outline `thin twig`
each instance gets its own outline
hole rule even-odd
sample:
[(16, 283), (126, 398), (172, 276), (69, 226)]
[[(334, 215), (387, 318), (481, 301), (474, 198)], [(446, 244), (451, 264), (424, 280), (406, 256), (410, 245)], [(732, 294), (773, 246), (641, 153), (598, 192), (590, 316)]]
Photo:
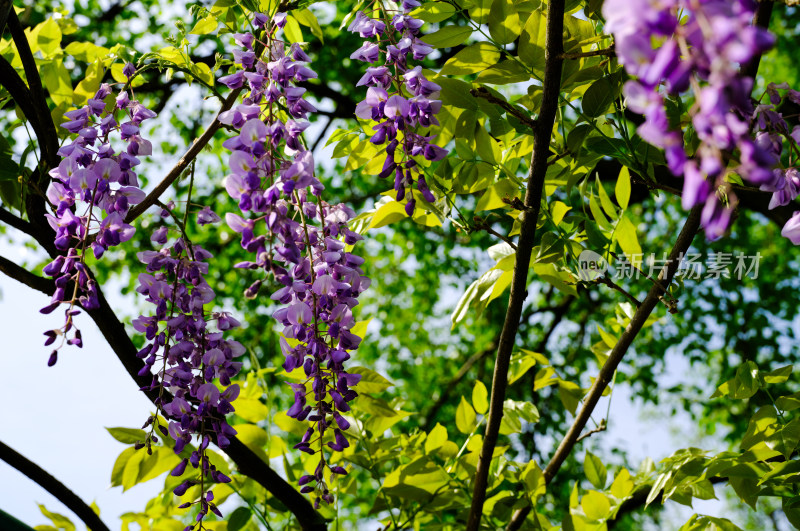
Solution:
[(621, 293), (629, 299), (637, 308), (641, 306), (641, 302), (637, 299), (629, 292), (614, 282), (606, 275), (602, 275), (593, 281), (596, 283), (605, 285)]
[(592, 57), (601, 56), (609, 56), (611, 57), (616, 56), (615, 47), (613, 44), (609, 47), (604, 49), (588, 51), (589, 52), (564, 53), (560, 55), (560, 59), (569, 60)]
[(597, 433), (601, 432), (606, 431), (607, 427), (607, 423), (606, 419), (601, 419), (600, 424), (595, 428), (583, 434), (577, 439), (576, 443), (588, 438)]
[(503, 99), (495, 96), (484, 87), (480, 87), (470, 90), (470, 94), (475, 97), (484, 99), (501, 107), (522, 122), (532, 128), (536, 127), (536, 120), (525, 114), (525, 112)]

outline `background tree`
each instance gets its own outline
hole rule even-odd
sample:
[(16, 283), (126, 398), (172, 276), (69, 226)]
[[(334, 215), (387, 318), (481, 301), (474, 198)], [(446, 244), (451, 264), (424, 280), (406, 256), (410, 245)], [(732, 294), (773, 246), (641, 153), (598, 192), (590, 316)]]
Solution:
[[(133, 294), (144, 266), (131, 259), (137, 251), (153, 250), (153, 229), (167, 223), (213, 254), (207, 280), (220, 302), (243, 323), (234, 336), (246, 349), (232, 424), (239, 434), (223, 452), (211, 451), (213, 463), (233, 480), (213, 487), (216, 504), (228, 501), (223, 518), (206, 517), (208, 529), (326, 528), (329, 521), (357, 529), (377, 520), (388, 529), (531, 528), (638, 529), (649, 523), (674, 528), (650, 502), (684, 503), (718, 496), (717, 483), (757, 511), (739, 507), (729, 518), (742, 528), (797, 525), (797, 384), (790, 377), (798, 342), (796, 246), (779, 235), (797, 207), (793, 203), (769, 209), (772, 193), (732, 175), (728, 183), (738, 199), (729, 233), (711, 242), (700, 232), (702, 204), (686, 213), (680, 204), (685, 181), (671, 174), (666, 153), (634, 132), (643, 120), (622, 93), (624, 83), (638, 76), (617, 52), (599, 1), (426, 2), (411, 15), (424, 22), (421, 39), (437, 50), (420, 61), (429, 80), (442, 87), (434, 142), (451, 150), (443, 161), (418, 160), (435, 200), (429, 202), (416, 183), (402, 200), (383, 178), (384, 146), (371, 142), (373, 121), (353, 115), (366, 90), (358, 84), (367, 65), (349, 58), (366, 40), (346, 30), (360, 9), (375, 17), (399, 7), (391, 4), (220, 2), (167, 7), (156, 2), (80, 3), (65, 11), (60, 3), (0, 4), (3, 147), (0, 162), (0, 227), (9, 242), (38, 248), (37, 260), (22, 264), (0, 257), (1, 272), (49, 295), (55, 287), (41, 270), (59, 252), (44, 214), (52, 210), (45, 196), (60, 147), (75, 137), (60, 126), (65, 112), (84, 105), (104, 82), (131, 86), (138, 100), (160, 115), (141, 127), (154, 146), (137, 173), (148, 195), (164, 182), (156, 207), (174, 201), (175, 219), (160, 217), (159, 208), (137, 213), (133, 238), (87, 262), (100, 287), (117, 278)], [(232, 32), (250, 31), (253, 11), (288, 13), (283, 35), (303, 45), (320, 77), (301, 83), (320, 112), (311, 115), (305, 143), (315, 154), (326, 201), (346, 203), (358, 213), (349, 227), (363, 236), (364, 271), (374, 280), (355, 313), (364, 340), (350, 363), (361, 376), (348, 432), (354, 443), (339, 455), (350, 473), (331, 483), (337, 502), (315, 510), (294, 485), (315, 463), (293, 449), (306, 429), (284, 413), (293, 403), (282, 368), (281, 333), (270, 316), (280, 305), (267, 297), (281, 286), (273, 281), (252, 299), (241, 296), (257, 278), (251, 270), (234, 268), (244, 254), (231, 227), (198, 223), (196, 213), (205, 206), (222, 216), (240, 211), (222, 184), (231, 171), (223, 141), (237, 132), (215, 119), (241, 96), (217, 81), (235, 72)], [(724, 434), (709, 451), (685, 447), (660, 463), (637, 463), (593, 445), (613, 419), (594, 409), (599, 398), (619, 386), (630, 386), (634, 396), (664, 412), (688, 411), (698, 432)], [(201, 496), (195, 487), (181, 499), (171, 493), (186, 477), (162, 476), (181, 461), (165, 436), (150, 454), (133, 448), (147, 433), (122, 427), (110, 434), (128, 445), (111, 472), (112, 484), (127, 487), (143, 481), (163, 481), (164, 494), (121, 518), (154, 529), (182, 529), (198, 511), (177, 506)], [(762, 1), (754, 21), (776, 33), (776, 46), (742, 66), (743, 74), (757, 75), (753, 99), (760, 100), (770, 82), (800, 85), (790, 59), (799, 21), (796, 7)], [(151, 382), (136, 354), (145, 339), (130, 324), (145, 306), (112, 309), (99, 289), (99, 307), (88, 312), (140, 388)], [(691, 90), (666, 97), (668, 122), (684, 132), (681, 145), (692, 155), (699, 145)], [(582, 277), (579, 257), (584, 250), (596, 251), (612, 267), (606, 275)], [(686, 359), (693, 369), (676, 384), (663, 384), (667, 352)], [(677, 270), (680, 253), (699, 253), (706, 278), (694, 279)], [(786, 88), (777, 90), (778, 106), (791, 131), (797, 123), (797, 104)], [(758, 276), (734, 274), (735, 254), (760, 257)], [(687, 522), (685, 529), (734, 528), (731, 522), (699, 515)], [(714, 252), (731, 255), (730, 277), (707, 274)], [(33, 471), (24, 457), (7, 447), (0, 458)], [(101, 528), (83, 506), (70, 507), (90, 528)], [(673, 258), (668, 267), (635, 259), (639, 255)], [(797, 155), (787, 138), (782, 163), (791, 168)], [(30, 472), (31, 478), (55, 488), (51, 479)], [(133, 79), (122, 70), (131, 60), (137, 67)], [(742, 158), (732, 149), (726, 161)]]

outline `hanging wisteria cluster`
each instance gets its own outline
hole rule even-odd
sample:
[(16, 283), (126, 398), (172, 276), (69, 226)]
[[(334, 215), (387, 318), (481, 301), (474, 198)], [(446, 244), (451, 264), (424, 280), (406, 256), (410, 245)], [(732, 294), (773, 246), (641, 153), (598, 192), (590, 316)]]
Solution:
[[(687, 209), (704, 202), (701, 222), (710, 238), (718, 238), (727, 230), (737, 199), (727, 180), (728, 172), (735, 172), (747, 182), (776, 193), (771, 206), (786, 204), (797, 196), (796, 168), (779, 168), (783, 139), (787, 139), (795, 150), (800, 129), (791, 134), (786, 123), (774, 109), (781, 99), (775, 86), (770, 89), (770, 103), (755, 105), (751, 97), (753, 79), (742, 74), (740, 67), (772, 46), (774, 38), (767, 30), (751, 25), (756, 5), (753, 0), (636, 0), (606, 0), (603, 10), (606, 20), (606, 31), (614, 35), (618, 59), (635, 79), (626, 83), (624, 91), (630, 109), (645, 116), (646, 120), (637, 130), (643, 139), (665, 150), (668, 166), (673, 173), (684, 177), (683, 206)], [(691, 111), (692, 124), (700, 143), (696, 152), (686, 155), (682, 132), (670, 126), (665, 107), (665, 96), (662, 85), (666, 92), (677, 94), (692, 88), (696, 103)], [(796, 215), (782, 233), (798, 244)], [(800, 99), (796, 91), (788, 91), (787, 97), (796, 101)], [(738, 160), (738, 166), (728, 161), (732, 155)]]
[[(62, 327), (45, 332), (47, 346), (61, 338), (61, 342), (51, 353), (48, 365), (55, 365), (59, 348), (65, 344), (82, 346), (81, 332), (75, 327), (73, 318), (80, 313), (76, 303), (88, 311), (99, 306), (96, 282), (90, 276), (85, 262), (89, 249), (99, 259), (106, 250), (130, 239), (136, 230), (124, 221), (130, 206), (144, 200), (145, 195), (140, 188), (135, 168), (141, 162), (137, 157), (152, 154), (151, 143), (141, 136), (141, 123), (157, 115), (137, 101), (131, 99), (124, 89), (113, 100), (111, 86), (103, 83), (96, 94), (82, 107), (63, 114), (69, 120), (60, 126), (77, 135), (73, 141), (62, 146), (57, 153), (63, 158), (58, 167), (49, 172), (53, 179), (45, 195), (55, 209), (54, 214), (46, 214), (49, 223), (56, 232), (55, 247), (61, 254), (44, 268), (44, 274), (55, 278), (56, 289), (49, 305), (40, 311), (49, 314), (61, 305), (65, 305), (65, 321)], [(130, 82), (136, 70), (130, 62), (122, 70)], [(118, 136), (125, 145), (115, 147), (111, 142)], [(119, 114), (124, 116), (122, 123), (118, 122)]]
[[(369, 66), (357, 86), (368, 86), (365, 100), (357, 105), (355, 113), (359, 118), (376, 122), (371, 142), (378, 146), (385, 145), (386, 158), (379, 176), (385, 178), (394, 175), (397, 201), (402, 201), (415, 183), (424, 200), (433, 203), (435, 199), (414, 157), (420, 156), (429, 161), (438, 161), (445, 157), (448, 151), (432, 143), (433, 137), (424, 135), (424, 130), (439, 123), (435, 116), (442, 107), (438, 98), (441, 87), (425, 78), (419, 65), (412, 68), (409, 64), (410, 59), (421, 61), (434, 49), (418, 38), (423, 21), (411, 17), (409, 13), (421, 4), (415, 0), (403, 0), (401, 4), (402, 12), (392, 12), (378, 2), (375, 12), (377, 19), (358, 11), (348, 29), (364, 38), (378, 38), (378, 42), (367, 41), (351, 55), (352, 59), (374, 64), (384, 57), (384, 65)], [(409, 216), (414, 212), (416, 201), (411, 193), (404, 209)], [(388, 26), (381, 18), (392, 21)]]
[[(162, 425), (158, 415), (150, 415), (143, 428), (151, 427), (148, 437), (136, 446), (150, 448), (151, 443), (158, 441), (154, 428), (173, 439), (175, 454), (182, 454), (196, 434), (200, 444), (172, 470), (172, 476), (183, 476), (188, 464), (199, 471), (197, 476), (185, 480), (174, 489), (175, 495), (182, 496), (194, 485), (199, 485), (199, 501), (183, 503), (183, 508), (199, 502), (200, 508), (195, 521), (201, 522), (209, 510), (221, 516), (213, 501), (212, 483), (227, 483), (231, 480), (212, 465), (205, 451), (213, 438), (220, 448), (226, 448), (236, 431), (226, 422), (225, 415), (234, 411), (231, 403), (239, 394), (239, 386), (230, 381), (240, 371), (242, 364), (233, 360), (244, 353), (244, 347), (236, 341), (224, 339), (223, 331), (239, 326), (239, 322), (226, 312), (207, 312), (206, 308), (216, 297), (204, 277), (208, 272), (208, 260), (212, 254), (180, 238), (171, 246), (158, 251), (138, 252), (138, 259), (146, 265), (147, 272), (139, 275), (139, 285), (136, 290), (155, 306), (154, 315), (138, 317), (133, 323), (134, 328), (145, 336), (148, 342), (137, 354), (146, 362), (139, 375), (154, 374), (149, 390), (159, 390), (156, 405), (168, 421), (168, 426)], [(209, 330), (208, 323), (216, 321), (217, 332)], [(222, 393), (214, 382), (215, 378), (225, 387)], [(151, 239), (155, 241), (163, 240), (160, 234)]]
[[(235, 41), (244, 49), (234, 51), (235, 63), (243, 69), (219, 79), (230, 88), (249, 88), (240, 105), (220, 115), (220, 120), (240, 132), (223, 144), (232, 151), (229, 161), (231, 172), (223, 181), (230, 196), (237, 200), (243, 215), (226, 214), (227, 224), (241, 236), (241, 244), (255, 258), (236, 267), (262, 271), (283, 286), (271, 298), (282, 305), (273, 316), (283, 327), (281, 344), (286, 372), (301, 368), (306, 376), (302, 383), (290, 383), (296, 400), (286, 414), (311, 425), (295, 448), (320, 458), (314, 474), (299, 478), (303, 493), (315, 493), (315, 504), (334, 501), (325, 480), (326, 469), (335, 474), (346, 474), (344, 467), (331, 465), (324, 451), (341, 451), (350, 446), (345, 433), (351, 424), (341, 415), (351, 410), (348, 404), (358, 395), (352, 388), (361, 379), (359, 374), (348, 374), (343, 365), (362, 340), (350, 331), (355, 323), (351, 309), (358, 304), (357, 298), (371, 283), (360, 268), (363, 259), (347, 251), (346, 246), (355, 244), (361, 237), (346, 226), (355, 213), (346, 205), (326, 203), (321, 197), (324, 187), (314, 174), (314, 156), (305, 146), (302, 134), (309, 124), (306, 116), (317, 109), (303, 98), (305, 89), (296, 84), (318, 76), (308, 66), (309, 59), (297, 43), (288, 44), (277, 37), (285, 22), (285, 14), (280, 13), (271, 18), (255, 13), (253, 21), (260, 34), (235, 34)], [(259, 279), (244, 293), (249, 297), (256, 297), (264, 280)], [(256, 50), (264, 49), (269, 56), (264, 60)]]

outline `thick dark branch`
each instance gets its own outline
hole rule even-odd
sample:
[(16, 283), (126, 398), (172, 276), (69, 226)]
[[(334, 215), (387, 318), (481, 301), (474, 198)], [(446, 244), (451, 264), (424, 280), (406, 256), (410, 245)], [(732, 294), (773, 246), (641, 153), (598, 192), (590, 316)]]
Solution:
[(43, 277), (34, 274), (4, 257), (0, 255), (0, 273), (4, 274), (9, 277), (20, 282), (29, 287), (48, 295), (52, 295), (55, 290), (55, 285), (53, 281)]
[(35, 104), (31, 93), (18, 73), (8, 61), (0, 55), (0, 83), (9, 93), (14, 101), (31, 124), (37, 137), (42, 133), (39, 122)]
[(473, 487), (473, 497), (467, 524), (467, 531), (479, 530), (488, 483), (488, 474), (499, 433), (508, 381), (508, 373), (511, 355), (514, 347), (523, 305), (527, 295), (527, 279), (547, 168), (552, 133), (558, 108), (563, 61), (560, 57), (563, 51), (564, 0), (550, 0), (548, 7), (545, 41), (545, 64), (542, 105), (534, 128), (534, 143), (522, 216), (522, 220), (508, 307), (499, 343), (493, 377), (490, 406), (487, 423)]
[(224, 100), (217, 115), (212, 122), (201, 136), (195, 140), (186, 152), (162, 180), (146, 197), (143, 202), (131, 209), (126, 217), (125, 222), (130, 223), (137, 218), (151, 206), (153, 206), (160, 197), (188, 167), (220, 128), (222, 124), (219, 120), (219, 114), (230, 109), (237, 99), (242, 89), (237, 89), (230, 93), (228, 97)]
[(34, 126), (42, 154), (42, 159), (50, 169), (58, 165), (58, 146), (59, 142), (55, 126), (47, 102), (41, 80), (35, 60), (23, 29), (16, 14), (13, 9), (9, 12), (8, 26), (22, 62), (34, 106), (35, 122), (32, 116), (28, 116)]
[(0, 221), (28, 235), (33, 236), (34, 229), (30, 223), (16, 216), (10, 212), (0, 207)]
[[(768, 28), (774, 5), (774, 0), (761, 0), (757, 8), (752, 25), (764, 28)], [(761, 54), (756, 54), (749, 62), (742, 66), (741, 73), (746, 76), (754, 78), (756, 75), (760, 64)]]
[(109, 531), (109, 529), (92, 509), (72, 491), (42, 468), (0, 441), (0, 458), (43, 488), (59, 500), (79, 517), (91, 531)]
[(0, 36), (4, 33), (8, 18), (10, 13), (13, 8), (13, 4), (11, 0), (0, 0)]
[[(703, 206), (702, 204), (692, 209), (683, 227), (669, 256), (669, 261), (662, 269), (657, 279), (619, 339), (599, 373), (592, 387), (584, 399), (583, 405), (570, 428), (543, 472), (545, 482), (549, 484), (572, 451), (605, 389), (609, 385), (618, 366), (634, 340), (666, 291), (679, 265), (679, 259), (689, 248), (700, 226), (700, 217)], [(509, 525), (508, 530), (520, 529), (530, 509), (530, 505), (516, 512)]]

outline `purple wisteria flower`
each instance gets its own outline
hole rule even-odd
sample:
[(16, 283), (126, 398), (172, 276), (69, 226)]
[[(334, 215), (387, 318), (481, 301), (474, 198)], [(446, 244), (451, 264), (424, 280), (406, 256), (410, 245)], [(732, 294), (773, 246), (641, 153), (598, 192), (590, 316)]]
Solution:
[[(325, 480), (325, 468), (336, 474), (346, 474), (345, 468), (331, 465), (325, 454), (342, 450), (350, 445), (345, 434), (350, 425), (342, 414), (350, 410), (348, 403), (358, 395), (353, 389), (361, 375), (347, 373), (344, 364), (362, 340), (350, 331), (355, 324), (352, 311), (370, 282), (360, 267), (364, 260), (346, 249), (362, 238), (346, 225), (356, 213), (344, 205), (327, 203), (322, 197), (324, 187), (316, 176), (314, 158), (303, 140), (308, 114), (317, 111), (304, 97), (305, 89), (297, 85), (318, 75), (308, 66), (309, 58), (296, 43), (288, 47), (274, 36), (285, 20), (277, 16), (271, 20), (260, 14), (255, 15), (256, 27), (265, 27), (266, 42), (260, 42), (270, 57), (247, 56), (240, 50), (234, 53), (235, 63), (243, 69), (220, 79), (231, 86), (239, 84), (238, 72), (250, 88), (239, 105), (220, 115), (220, 120), (240, 132), (223, 143), (231, 152), (229, 159), (230, 173), (223, 183), (230, 196), (237, 200), (242, 214), (226, 213), (226, 223), (241, 236), (241, 244), (254, 258), (235, 267), (261, 271), (282, 286), (270, 297), (280, 306), (273, 316), (283, 327), (281, 341), (284, 368), (288, 373), (302, 368), (302, 383), (289, 383), (296, 399), (286, 414), (311, 425), (295, 449), (321, 457), (315, 474), (301, 478), (302, 492), (315, 494), (315, 505), (334, 501)], [(251, 299), (257, 296), (266, 279), (257, 279), (244, 294)], [(373, 35), (383, 31), (383, 23), (365, 23), (364, 32)], [(237, 35), (236, 42), (248, 50), (256, 40)], [(365, 60), (375, 53), (366, 47)], [(376, 71), (375, 76), (380, 79), (389, 74)]]
[[(74, 316), (81, 313), (76, 304), (87, 310), (99, 307), (97, 286), (85, 265), (86, 253), (90, 251), (98, 260), (108, 249), (131, 239), (135, 229), (124, 220), (131, 206), (143, 201), (146, 194), (140, 189), (135, 167), (141, 163), (138, 157), (152, 152), (151, 143), (142, 137), (140, 127), (143, 122), (154, 117), (155, 113), (133, 100), (123, 91), (116, 98), (113, 105), (106, 103), (113, 90), (109, 84), (103, 84), (84, 107), (64, 113), (66, 121), (60, 126), (78, 136), (71, 142), (64, 144), (57, 153), (63, 158), (59, 166), (50, 171), (51, 181), (46, 196), (54, 212), (45, 216), (55, 232), (55, 247), (61, 254), (45, 267), (44, 272), (55, 279), (56, 289), (49, 305), (42, 309), (42, 313), (50, 313), (61, 305), (65, 305), (65, 324), (60, 328), (46, 332), (46, 345), (51, 345), (60, 337), (62, 342), (51, 355), (48, 364), (53, 365), (57, 358), (56, 351), (65, 343), (82, 347), (80, 333), (74, 326)], [(118, 134), (125, 147), (120, 152), (112, 146), (113, 137)], [(129, 63), (122, 69), (128, 79), (135, 74), (135, 67)]]
[(388, 29), (381, 19), (374, 19), (359, 11), (347, 30), (366, 38), (381, 36), (378, 43), (366, 41), (350, 58), (369, 63), (376, 63), (384, 54), (385, 64), (378, 66), (369, 66), (357, 85), (368, 87), (365, 100), (356, 105), (355, 113), (358, 118), (376, 122), (372, 128), (375, 132), (369, 140), (375, 145), (385, 145), (386, 157), (379, 177), (387, 178), (393, 175), (397, 201), (402, 201), (409, 195), (405, 209), (410, 216), (414, 212), (416, 202), (412, 194), (407, 193), (415, 183), (419, 192), (426, 201), (433, 202), (436, 198), (429, 188), (416, 157), (436, 162), (446, 157), (448, 151), (430, 142), (433, 137), (421, 131), (439, 124), (435, 116), (442, 107), (438, 99), (440, 86), (426, 79), (420, 66), (410, 67), (409, 60), (422, 60), (434, 50), (418, 36), (423, 23), (408, 14), (420, 4), (415, 1), (406, 1), (402, 3), (402, 12), (390, 13), (391, 23)]
[[(787, 99), (800, 99), (786, 84), (768, 86), (766, 93), (770, 102), (754, 106), (751, 96), (753, 79), (741, 74), (741, 66), (773, 46), (774, 38), (769, 32), (752, 24), (756, 3), (752, 0), (655, 0), (606, 0), (603, 9), (606, 20), (606, 31), (614, 34), (618, 59), (635, 79), (626, 83), (624, 93), (630, 109), (645, 116), (647, 120), (637, 130), (644, 140), (664, 149), (669, 168), (675, 175), (684, 175), (683, 206), (688, 209), (703, 202), (702, 224), (709, 238), (718, 238), (727, 230), (736, 198), (729, 184), (728, 175), (734, 172), (747, 182), (774, 194), (769, 208), (789, 204), (798, 194), (797, 171), (793, 168), (779, 169), (784, 138), (796, 144), (784, 119), (775, 109), (782, 101), (780, 90), (785, 90)], [(683, 132), (670, 128), (665, 109), (665, 93), (678, 94), (691, 88), (696, 102), (691, 111), (692, 125), (701, 143), (693, 155), (684, 152)], [(719, 196), (728, 198), (724, 205)]]
[[(179, 238), (170, 248), (137, 253), (139, 260), (146, 265), (147, 272), (139, 275), (136, 291), (155, 307), (153, 315), (142, 315), (133, 321), (134, 328), (149, 340), (137, 355), (145, 361), (139, 375), (153, 375), (152, 383), (144, 389), (168, 390), (169, 394), (160, 393), (155, 403), (168, 423), (164, 426), (156, 415), (149, 417), (143, 428), (152, 427), (147, 439), (136, 446), (150, 448), (151, 442), (157, 442), (154, 429), (174, 439), (174, 452), (179, 455), (188, 447), (194, 435), (198, 435), (199, 445), (171, 471), (173, 476), (185, 476), (187, 464), (197, 469), (200, 480), (194, 477), (187, 478), (174, 489), (174, 494), (182, 496), (191, 485), (203, 484), (207, 491), (201, 494), (198, 522), (210, 511), (221, 514), (211, 501), (211, 485), (201, 479), (208, 478), (217, 483), (226, 483), (231, 480), (210, 463), (205, 451), (212, 436), (219, 447), (225, 449), (236, 432), (225, 420), (225, 415), (234, 411), (232, 404), (241, 389), (230, 380), (241, 371), (242, 362), (233, 361), (246, 351), (237, 341), (224, 338), (223, 332), (241, 325), (228, 312), (210, 312), (205, 309), (215, 298), (214, 292), (205, 281), (210, 253)], [(208, 324), (216, 320), (217, 331), (210, 330)], [(224, 388), (221, 392), (214, 382), (216, 378)]]

